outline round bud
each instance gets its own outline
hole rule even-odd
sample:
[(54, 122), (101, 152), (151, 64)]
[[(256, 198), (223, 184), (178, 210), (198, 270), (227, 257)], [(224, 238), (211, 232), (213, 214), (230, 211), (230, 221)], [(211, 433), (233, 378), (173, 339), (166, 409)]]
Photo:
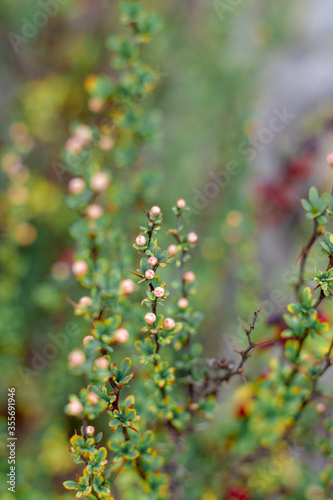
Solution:
[(75, 177), (71, 179), (68, 184), (68, 191), (72, 194), (79, 194), (83, 192), (86, 186), (85, 180), (79, 177)]
[(92, 392), (90, 392), (87, 394), (87, 398), (90, 404), (95, 405), (98, 403), (99, 399), (98, 395)]
[(152, 270), (147, 270), (145, 273), (145, 277), (149, 280), (153, 279), (155, 275), (155, 272)]
[(91, 340), (95, 339), (94, 338), (92, 335), (88, 335), (84, 337), (83, 340), (83, 344), (86, 348), (87, 347), (87, 343)]
[(327, 158), (327, 163), (331, 166), (333, 167), (333, 153), (330, 153)]
[(137, 245), (142, 246), (144, 246), (146, 242), (146, 240), (145, 236), (141, 235), (139, 235), (138, 237), (137, 235), (136, 241), (135, 239)]
[(177, 203), (176, 203), (178, 208), (182, 209), (183, 208), (186, 206), (186, 203), (184, 199), (179, 198), (177, 201)]
[(88, 126), (83, 124), (76, 127), (76, 128), (74, 132), (75, 136), (79, 138), (82, 142), (85, 145), (89, 143), (92, 139), (93, 137), (91, 128)]
[(121, 343), (126, 343), (129, 338), (129, 333), (127, 329), (123, 328), (118, 328), (115, 333), (115, 338), (116, 342)]
[(161, 210), (159, 206), (153, 206), (151, 209), (151, 211), (152, 215), (156, 217), (157, 216), (161, 213)]
[(87, 263), (83, 260), (76, 260), (78, 261), (74, 261), (72, 265), (72, 273), (76, 276), (81, 276), (85, 275), (88, 271), (88, 267)]
[(90, 219), (95, 220), (99, 218), (103, 215), (104, 211), (102, 207), (100, 205), (96, 204), (89, 204), (86, 210), (86, 216)]
[(92, 426), (87, 426), (85, 429), (86, 434), (90, 436), (92, 436), (94, 434), (95, 430), (96, 429)]
[(91, 179), (90, 184), (91, 187), (93, 191), (99, 193), (105, 191), (108, 187), (110, 183), (110, 179), (108, 175), (106, 173), (102, 172), (96, 172)]
[(151, 255), (148, 259), (148, 263), (150, 266), (154, 266), (157, 265), (158, 261), (156, 257), (152, 256)]
[(76, 416), (82, 413), (83, 409), (83, 406), (81, 402), (77, 400), (73, 400), (69, 402), (68, 407), (68, 413), (71, 415)]
[(164, 326), (166, 330), (172, 330), (175, 326), (175, 321), (171, 318), (166, 318), (164, 321)]
[(85, 362), (86, 358), (85, 354), (80, 350), (74, 350), (69, 353), (68, 358), (69, 364), (72, 366), (78, 367), (82, 365)]
[(190, 243), (196, 243), (198, 241), (198, 237), (196, 233), (192, 232), (190, 233), (189, 233), (187, 237), (187, 241)]
[(189, 303), (188, 304), (188, 300), (184, 297), (183, 297), (178, 300), (177, 304), (180, 309), (185, 309), (187, 308)]
[(102, 99), (95, 97), (91, 97), (88, 102), (88, 106), (91, 111), (95, 113), (99, 113), (103, 108), (104, 104), (104, 102)]
[(326, 409), (326, 405), (323, 403), (318, 403), (316, 406), (316, 411), (320, 414), (321, 414), (325, 413)]
[(164, 288), (160, 287), (156, 287), (153, 292), (156, 297), (158, 298), (163, 297), (165, 290), (164, 292)]
[(100, 357), (96, 359), (95, 362), (96, 367), (103, 369), (107, 369), (109, 368), (109, 364), (108, 360), (104, 357)]
[(71, 153), (77, 153), (82, 150), (82, 149), (84, 146), (84, 144), (80, 137), (76, 136), (72, 136), (66, 141), (65, 145), (65, 149)]
[(150, 325), (152, 324), (156, 321), (156, 317), (154, 313), (153, 313), (150, 312), (145, 315), (145, 321)]
[(186, 272), (183, 276), (183, 280), (186, 282), (190, 283), (194, 282), (196, 278), (194, 273), (191, 271)]
[(132, 294), (135, 290), (135, 286), (134, 282), (130, 279), (125, 279), (121, 281), (120, 287), (123, 294), (128, 295)]
[(176, 245), (174, 244), (172, 244), (168, 246), (167, 251), (169, 255), (173, 255), (177, 253), (178, 251), (178, 249)]
[(79, 301), (79, 305), (88, 305), (92, 302), (92, 298), (88, 296), (85, 296), (81, 297)]

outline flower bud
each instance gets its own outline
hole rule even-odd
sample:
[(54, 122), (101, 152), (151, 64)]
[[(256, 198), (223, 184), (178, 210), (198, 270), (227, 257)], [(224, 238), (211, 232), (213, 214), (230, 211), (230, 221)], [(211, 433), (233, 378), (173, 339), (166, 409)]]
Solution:
[(137, 235), (136, 241), (135, 239), (137, 245), (142, 246), (144, 246), (146, 244), (146, 240), (145, 236), (141, 235), (139, 235), (138, 237)]
[(69, 364), (72, 366), (78, 367), (82, 365), (85, 362), (86, 358), (85, 354), (80, 350), (74, 350), (69, 353), (68, 358)]
[(331, 166), (333, 167), (333, 153), (330, 153), (327, 158), (327, 163)]
[(110, 183), (110, 179), (108, 175), (106, 173), (102, 172), (98, 172), (93, 175), (93, 176), (90, 181), (90, 185), (93, 191), (99, 193), (105, 191), (108, 187)]
[(127, 329), (123, 328), (118, 328), (115, 333), (115, 338), (116, 342), (121, 343), (126, 343), (129, 338), (129, 333)]
[(67, 140), (65, 144), (65, 149), (71, 153), (77, 153), (80, 151), (81, 151), (85, 144), (84, 143), (80, 138), (80, 137), (74, 135)]
[(83, 344), (86, 348), (87, 347), (87, 343), (91, 340), (95, 339), (94, 338), (92, 335), (88, 335), (84, 337), (83, 340)]
[(81, 141), (82, 141), (84, 145), (88, 144), (92, 139), (93, 137), (91, 128), (89, 126), (82, 124), (78, 126), (77, 126), (75, 130), (74, 131), (75, 136), (79, 137)]
[(128, 295), (132, 294), (135, 290), (135, 286), (134, 282), (130, 279), (125, 279), (121, 281), (120, 287), (123, 294)]
[(178, 200), (177, 198), (177, 203), (176, 203), (178, 208), (182, 209), (183, 208), (186, 206), (186, 203), (184, 199), (179, 198)]
[(175, 321), (171, 318), (166, 318), (164, 321), (164, 326), (166, 330), (172, 330), (175, 326)]
[(145, 273), (145, 277), (149, 280), (153, 279), (155, 275), (155, 272), (152, 270), (147, 270)]
[(159, 206), (153, 206), (151, 209), (151, 211), (152, 215), (156, 217), (157, 216), (161, 213), (161, 210)]
[(96, 204), (89, 204), (86, 210), (86, 216), (90, 219), (95, 220), (99, 218), (103, 215), (104, 211), (102, 207), (100, 205)]
[(95, 430), (96, 429), (92, 426), (87, 426), (85, 429), (86, 434), (90, 436), (92, 436), (94, 434)]
[(148, 264), (151, 266), (155, 266), (158, 262), (157, 258), (154, 256), (150, 256), (148, 259)]
[(145, 320), (149, 325), (153, 324), (156, 320), (156, 315), (154, 313), (150, 312), (148, 314), (147, 312), (145, 316)]
[(86, 186), (85, 180), (79, 177), (75, 177), (71, 179), (68, 184), (68, 189), (69, 193), (74, 194), (79, 194), (83, 192)]
[(183, 280), (186, 282), (191, 283), (195, 281), (195, 277), (196, 278), (194, 273), (190, 271), (186, 272), (183, 276)]
[(96, 394), (92, 392), (90, 392), (87, 394), (87, 398), (90, 404), (95, 405), (97, 404), (99, 400), (99, 396)]
[(319, 403), (316, 405), (316, 409), (317, 413), (321, 414), (325, 413), (326, 409), (326, 405), (323, 403)]
[(187, 241), (190, 243), (196, 243), (198, 241), (198, 237), (196, 233), (192, 232), (190, 233), (189, 233), (187, 237)]
[(68, 403), (68, 413), (71, 415), (76, 416), (82, 413), (83, 409), (83, 406), (81, 402), (77, 400), (73, 400)]
[(177, 304), (180, 309), (186, 309), (188, 306), (189, 305), (188, 300), (184, 297), (183, 297), (178, 300)]
[(95, 366), (102, 369), (108, 369), (109, 367), (109, 363), (106, 357), (100, 357), (95, 360)]
[(99, 113), (103, 109), (104, 103), (105, 102), (101, 99), (96, 97), (91, 97), (88, 102), (88, 106), (91, 111), (95, 113)]
[(78, 261), (74, 261), (72, 265), (72, 273), (76, 276), (81, 276), (85, 275), (88, 271), (88, 267), (87, 263), (83, 260), (76, 260)]
[(79, 299), (79, 305), (84, 306), (84, 305), (88, 305), (92, 302), (92, 298), (88, 296), (84, 296)]
[(167, 251), (169, 255), (173, 255), (177, 253), (178, 251), (178, 249), (176, 245), (174, 244), (172, 244), (168, 246)]
[(153, 292), (156, 297), (158, 298), (163, 297), (165, 290), (164, 292), (164, 288), (160, 287), (156, 287)]

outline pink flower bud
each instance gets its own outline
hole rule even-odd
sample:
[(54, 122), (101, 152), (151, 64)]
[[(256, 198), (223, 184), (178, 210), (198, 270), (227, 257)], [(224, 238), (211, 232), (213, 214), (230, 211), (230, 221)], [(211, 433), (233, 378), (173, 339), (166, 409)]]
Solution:
[(178, 300), (177, 304), (180, 309), (185, 309), (187, 308), (189, 303), (188, 304), (188, 300), (184, 297), (183, 297)]
[(65, 149), (71, 153), (77, 153), (82, 150), (83, 146), (84, 148), (84, 143), (80, 138), (80, 137), (74, 135), (67, 140), (65, 144)]
[(327, 158), (327, 163), (331, 166), (333, 166), (333, 153), (330, 153)]
[(92, 298), (88, 296), (85, 296), (81, 297), (79, 301), (79, 305), (88, 305), (92, 302)]
[(155, 272), (152, 270), (147, 270), (145, 273), (145, 277), (149, 280), (153, 279), (155, 275)]
[(106, 173), (102, 172), (96, 172), (91, 179), (90, 184), (91, 187), (93, 191), (99, 193), (105, 191), (108, 187), (110, 183), (110, 179), (108, 175)]
[(174, 328), (175, 326), (175, 321), (171, 318), (166, 318), (164, 321), (164, 326), (166, 330), (170, 330)]
[(102, 207), (100, 205), (96, 204), (89, 204), (86, 210), (86, 216), (90, 219), (95, 220), (99, 218), (103, 215), (104, 211)]
[(78, 367), (82, 365), (85, 362), (86, 358), (85, 354), (80, 350), (73, 350), (73, 351), (69, 353), (68, 358), (69, 364), (72, 366)]
[(77, 126), (74, 132), (75, 136), (79, 137), (83, 143), (84, 145), (89, 143), (92, 139), (93, 137), (91, 128), (88, 126), (83, 124), (78, 126)]
[(109, 364), (108, 360), (104, 357), (100, 357), (96, 359), (95, 362), (96, 367), (103, 369), (107, 369), (109, 368)]
[(115, 338), (116, 342), (121, 343), (126, 343), (129, 338), (129, 333), (127, 329), (123, 328), (118, 328), (115, 333)]
[(189, 233), (187, 237), (187, 241), (190, 243), (196, 243), (198, 241), (198, 237), (196, 233), (192, 232), (190, 233)]
[(86, 348), (87, 347), (87, 343), (91, 340), (95, 339), (94, 338), (92, 335), (88, 335), (84, 337), (83, 340), (83, 344)]
[(85, 180), (79, 177), (75, 177), (71, 179), (68, 184), (68, 191), (72, 194), (79, 194), (83, 192), (86, 186)]
[(74, 261), (72, 265), (72, 273), (76, 276), (81, 276), (85, 275), (88, 271), (88, 267), (87, 263), (83, 260), (76, 260), (78, 261)]
[(139, 235), (138, 237), (137, 235), (136, 241), (135, 239), (137, 245), (142, 246), (144, 246), (146, 242), (146, 240), (145, 236), (141, 235)]
[(164, 288), (160, 287), (156, 287), (153, 292), (156, 297), (158, 298), (163, 297), (165, 290), (164, 292)]
[(158, 216), (161, 212), (161, 210), (159, 206), (154, 206), (151, 208), (151, 212), (153, 216)]
[(95, 405), (98, 403), (99, 399), (98, 395), (92, 392), (90, 392), (87, 394), (87, 398), (90, 404)]
[(150, 325), (154, 323), (156, 321), (156, 317), (154, 313), (148, 312), (150, 313), (146, 313), (145, 317), (145, 321)]
[(81, 402), (77, 400), (73, 400), (68, 403), (68, 413), (71, 415), (76, 416), (82, 413), (83, 409), (83, 406)]
[(88, 106), (91, 111), (95, 113), (99, 113), (103, 108), (104, 104), (104, 102), (102, 99), (95, 97), (91, 97), (88, 102)]
[(85, 429), (86, 434), (90, 436), (92, 436), (94, 434), (95, 430), (96, 429), (92, 426), (87, 426)]
[(186, 282), (190, 283), (194, 282), (196, 278), (194, 273), (190, 271), (186, 272), (183, 276), (183, 280)]
[(173, 255), (177, 253), (178, 251), (178, 249), (176, 245), (174, 244), (172, 244), (168, 246), (167, 251), (169, 255)]
[(321, 414), (325, 413), (326, 409), (326, 405), (323, 403), (318, 403), (316, 406), (316, 411), (320, 414)]
[(125, 279), (121, 281), (120, 287), (123, 294), (128, 295), (132, 294), (135, 290), (135, 286), (134, 282), (130, 279)]
[(158, 262), (157, 258), (153, 256), (152, 256), (148, 258), (148, 264), (151, 266), (155, 266)]
[(177, 207), (181, 209), (185, 207), (186, 205), (186, 203), (184, 199), (179, 198), (177, 201)]

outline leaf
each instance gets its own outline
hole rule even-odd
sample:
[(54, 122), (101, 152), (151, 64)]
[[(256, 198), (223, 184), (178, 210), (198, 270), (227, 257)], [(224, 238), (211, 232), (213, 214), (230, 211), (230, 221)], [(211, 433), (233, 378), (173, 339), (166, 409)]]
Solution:
[(123, 359), (121, 363), (120, 368), (122, 370), (123, 374), (127, 373), (131, 366), (131, 359), (127, 357)]
[(313, 185), (310, 189), (309, 194), (309, 200), (311, 204), (316, 208), (319, 202), (319, 195), (317, 190)]
[(72, 490), (76, 490), (78, 487), (78, 483), (74, 481), (68, 480), (70, 481), (67, 481), (63, 482), (64, 487), (67, 489)]
[(306, 199), (302, 199), (301, 202), (304, 209), (308, 212), (310, 212), (312, 210), (312, 206), (311, 205)]

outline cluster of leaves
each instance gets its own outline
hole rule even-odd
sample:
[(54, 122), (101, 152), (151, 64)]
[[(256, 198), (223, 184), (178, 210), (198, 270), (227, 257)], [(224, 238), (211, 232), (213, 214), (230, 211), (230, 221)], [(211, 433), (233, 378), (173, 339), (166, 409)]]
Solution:
[[(98, 113), (105, 111), (108, 117), (98, 128), (77, 123), (73, 124), (71, 136), (66, 143), (64, 155), (67, 170), (76, 177), (69, 184), (70, 195), (65, 200), (69, 209), (77, 212), (78, 216), (71, 227), (71, 234), (77, 243), (77, 251), (73, 265), (73, 272), (82, 286), (90, 291), (89, 296), (82, 297), (74, 306), (76, 315), (81, 315), (91, 328), (90, 334), (84, 338), (82, 346), (69, 354), (69, 363), (73, 374), (86, 376), (90, 384), (77, 395), (72, 394), (65, 410), (70, 415), (82, 419), (81, 437), (75, 434), (71, 440), (71, 453), (75, 462), (84, 463), (82, 474), (74, 481), (65, 481), (65, 487), (76, 492), (76, 497), (112, 498), (113, 482), (119, 474), (136, 472), (152, 499), (168, 498), (168, 490), (173, 491), (180, 487), (178, 475), (169, 474), (175, 466), (175, 456), (162, 459), (161, 450), (154, 450), (154, 431), (160, 435), (156, 447), (171, 436), (171, 448), (179, 451), (187, 434), (191, 432), (198, 416), (211, 416), (215, 406), (213, 393), (205, 391), (209, 377), (209, 369), (200, 358), (202, 347), (191, 340), (199, 328), (202, 316), (191, 308), (189, 298), (195, 291), (195, 277), (192, 272), (184, 273), (184, 266), (197, 239), (196, 234), (182, 235), (181, 216), (187, 208), (178, 202), (174, 208), (176, 216), (176, 228), (168, 231), (176, 240), (176, 252), (160, 249), (155, 235), (162, 227), (162, 215), (158, 206), (146, 212), (147, 221), (133, 247), (144, 255), (135, 273), (140, 283), (148, 284), (146, 298), (141, 302), (150, 309), (153, 320), (146, 320), (135, 343), (141, 365), (131, 372), (131, 359), (126, 357), (118, 362), (118, 353), (129, 338), (137, 334), (132, 308), (128, 306), (127, 295), (131, 294), (132, 281), (123, 279), (126, 262), (122, 258), (125, 245), (124, 234), (109, 223), (115, 207), (108, 198), (117, 173), (101, 169), (100, 165), (105, 163), (104, 149), (108, 151), (115, 167), (129, 167), (137, 157), (140, 145), (150, 138), (154, 125), (142, 108), (142, 99), (152, 90), (158, 79), (156, 74), (139, 60), (140, 46), (150, 40), (151, 35), (160, 28), (155, 15), (144, 14), (138, 1), (120, 3), (122, 23), (132, 30), (123, 38), (111, 38), (107, 45), (113, 51), (112, 66), (121, 72), (117, 81), (106, 75), (90, 78), (86, 86)], [(164, 268), (171, 257), (180, 271), (180, 277), (172, 310), (172, 317), (166, 318), (156, 310), (168, 299), (169, 293), (157, 270)], [(140, 372), (145, 379), (146, 397), (138, 415), (133, 394), (122, 400), (121, 396), (137, 378)], [(111, 437), (105, 446), (97, 448), (102, 436), (93, 437), (95, 430), (88, 423), (106, 412), (110, 415), (109, 430)], [(161, 356), (160, 347), (168, 347), (165, 360)], [(111, 452), (111, 460), (106, 448)]]
[[(112, 486), (115, 478), (120, 472), (133, 469), (141, 477), (146, 488), (154, 493), (153, 498), (161, 498), (166, 482), (157, 471), (162, 463), (152, 448), (153, 433), (149, 431), (142, 433), (136, 427), (139, 418), (134, 407), (134, 397), (130, 396), (121, 402), (121, 393), (135, 376), (139, 367), (131, 372), (131, 359), (125, 358), (119, 362), (117, 353), (132, 334), (129, 320), (131, 315), (126, 297), (134, 291), (134, 281), (124, 279), (124, 234), (119, 230), (110, 228), (110, 213), (117, 210), (116, 205), (107, 204), (112, 174), (110, 170), (101, 170), (99, 165), (109, 163), (110, 156), (115, 167), (127, 167), (133, 164), (139, 152), (139, 146), (153, 135), (154, 123), (149, 114), (143, 112), (141, 100), (152, 90), (158, 79), (156, 74), (140, 60), (140, 49), (161, 26), (156, 17), (143, 11), (139, 2), (123, 0), (120, 4), (120, 20), (127, 29), (125, 37), (113, 37), (108, 40), (108, 46), (112, 52), (111, 66), (121, 72), (117, 80), (107, 75), (89, 77), (85, 87), (91, 96), (90, 103), (98, 115), (103, 112), (106, 117), (97, 128), (73, 123), (72, 134), (65, 146), (64, 157), (67, 169), (75, 178), (69, 186), (70, 195), (66, 199), (67, 206), (79, 214), (71, 228), (71, 234), (77, 242), (77, 252), (73, 266), (73, 272), (79, 280), (82, 287), (90, 290), (90, 294), (74, 305), (76, 314), (82, 316), (91, 326), (91, 334), (85, 337), (82, 347), (69, 353), (69, 365), (76, 375), (84, 374), (90, 382), (87, 388), (83, 388), (78, 396), (72, 394), (66, 409), (67, 413), (83, 420), (80, 437), (76, 433), (71, 439), (71, 451), (74, 461), (85, 464), (82, 473), (75, 481), (65, 481), (65, 488), (76, 491), (76, 497), (112, 498)], [(109, 428), (112, 436), (107, 445), (113, 457), (110, 461), (106, 447), (96, 447), (103, 435), (94, 436), (95, 429), (87, 423), (105, 412), (110, 415)]]
[[(142, 304), (150, 309), (139, 333), (128, 303), (123, 282), (125, 263), (121, 258), (125, 242), (121, 232), (110, 228), (110, 216), (119, 208), (108, 201), (107, 196), (112, 172), (99, 168), (111, 159), (115, 167), (129, 167), (137, 158), (140, 145), (153, 137), (155, 126), (154, 117), (143, 112), (142, 101), (158, 83), (158, 75), (139, 60), (140, 48), (161, 27), (155, 15), (146, 14), (138, 1), (121, 1), (121, 23), (131, 29), (131, 36), (108, 39), (108, 47), (113, 52), (112, 65), (121, 75), (117, 81), (107, 75), (90, 77), (85, 84), (97, 114), (106, 112), (108, 117), (97, 128), (75, 123), (64, 154), (68, 170), (80, 179), (82, 188), (70, 195), (66, 201), (69, 208), (78, 212), (79, 217), (72, 226), (71, 233), (77, 242), (78, 249), (73, 269), (82, 286), (90, 290), (90, 296), (75, 305), (75, 313), (84, 317), (91, 327), (91, 335), (85, 338), (82, 348), (71, 353), (69, 358), (74, 374), (85, 374), (89, 381), (88, 387), (81, 390), (79, 396), (71, 395), (66, 412), (83, 420), (80, 437), (76, 433), (71, 440), (71, 453), (75, 462), (85, 464), (82, 473), (75, 481), (65, 481), (65, 487), (76, 492), (77, 497), (111, 498), (115, 479), (122, 473), (135, 473), (142, 481), (151, 499), (165, 499), (171, 491), (175, 499), (183, 487), (178, 473), (177, 452), (182, 449), (186, 437), (195, 427), (198, 417), (211, 417), (220, 384), (237, 374), (246, 382), (242, 366), (256, 346), (251, 337), (259, 310), (255, 314), (252, 326), (244, 327), (249, 347), (239, 352), (242, 361), (236, 366), (224, 359), (211, 360), (207, 367), (201, 358), (202, 346), (193, 340), (203, 317), (191, 308), (190, 299), (195, 290), (195, 276), (184, 268), (196, 239), (195, 233), (186, 236), (182, 234), (181, 218), (186, 208), (182, 202), (175, 205), (176, 227), (167, 231), (175, 240), (175, 249), (162, 251), (155, 236), (162, 226), (162, 215), (158, 206), (146, 212), (147, 222), (140, 227), (141, 233), (133, 247), (143, 255), (137, 270), (133, 272), (147, 288)], [(327, 324), (317, 312), (322, 301), (332, 295), (330, 285), (333, 261), (332, 234), (323, 228), (332, 215), (333, 200), (330, 195), (320, 196), (316, 189), (312, 188), (308, 199), (302, 202), (308, 218), (314, 220), (314, 232), (302, 258), (297, 301), (289, 305), (280, 342), (283, 347), (283, 358), (271, 360), (268, 370), (250, 387), (239, 411), (240, 421), (238, 432), (234, 429), (229, 442), (236, 441), (239, 448), (246, 439), (246, 460), (255, 461), (252, 457), (272, 455), (278, 443), (287, 446), (305, 410), (313, 401), (325, 396), (319, 388), (320, 378), (331, 365), (332, 343), (326, 341)], [(327, 270), (315, 270), (313, 278), (320, 290), (318, 298), (313, 298), (316, 288), (303, 287), (304, 262), (312, 246), (324, 234), (322, 246), (329, 259)], [(158, 271), (166, 266), (170, 258), (174, 260), (180, 276), (172, 306), (167, 305), (169, 293)], [(92, 437), (87, 423), (106, 411), (110, 415), (109, 430), (111, 437), (106, 446), (96, 447), (103, 436)], [(134, 337), (140, 364), (131, 372), (131, 358), (117, 360), (124, 336)], [(136, 406), (133, 394), (122, 400), (122, 394), (137, 381), (139, 375), (144, 387), (144, 403)], [(328, 466), (322, 476), (320, 487), (330, 494), (332, 486), (332, 470)], [(96, 174), (104, 174), (105, 187), (96, 189)], [(325, 457), (330, 456), (330, 448), (320, 444)], [(160, 306), (168, 307), (168, 317), (159, 313)], [(322, 425), (331, 432), (331, 424), (326, 418)], [(319, 347), (312, 345), (319, 339), (324, 341)], [(169, 439), (169, 452), (162, 457)], [(240, 467), (239, 476), (248, 474)]]
[[(246, 451), (238, 471), (232, 474), (233, 480), (238, 485), (247, 478), (247, 488), (238, 487), (242, 490), (246, 498), (251, 498), (254, 491), (263, 499), (273, 491), (292, 490), (286, 470), (291, 465), (297, 469), (296, 459), (292, 455), (294, 450), (302, 447), (316, 454), (320, 448), (325, 466), (312, 485), (313, 492), (321, 499), (330, 498), (333, 490), (333, 477), (330, 463), (332, 456), (330, 446), (326, 445), (331, 432), (331, 422), (330, 411), (327, 406), (332, 398), (322, 377), (332, 365), (333, 340), (328, 314), (321, 310), (324, 301), (331, 299), (330, 280), (333, 262), (333, 255), (331, 243), (333, 237), (327, 226), (331, 218), (331, 196), (327, 194), (320, 195), (315, 188), (311, 188), (308, 200), (301, 201), (314, 223), (314, 229), (307, 246), (302, 249), (299, 282), (296, 287), (297, 301), (290, 304), (281, 322), (279, 337), (269, 342), (282, 350), (279, 355), (270, 359), (268, 368), (249, 386), (241, 389), (242, 394), (236, 405), (237, 411), (235, 415), (239, 422), (238, 432), (234, 431), (232, 437), (234, 451), (245, 447)], [(304, 277), (306, 258), (318, 240), (328, 258), (326, 270), (316, 269), (311, 276)], [(278, 474), (267, 476), (262, 464), (266, 461), (280, 461), (282, 475)], [(306, 486), (297, 485), (297, 490), (307, 494)], [(283, 458), (277, 459), (277, 449), (283, 453)], [(246, 469), (249, 462), (252, 464), (250, 475)], [(311, 286), (304, 286), (304, 279), (309, 282)], [(225, 479), (227, 485), (229, 480), (226, 474)]]

